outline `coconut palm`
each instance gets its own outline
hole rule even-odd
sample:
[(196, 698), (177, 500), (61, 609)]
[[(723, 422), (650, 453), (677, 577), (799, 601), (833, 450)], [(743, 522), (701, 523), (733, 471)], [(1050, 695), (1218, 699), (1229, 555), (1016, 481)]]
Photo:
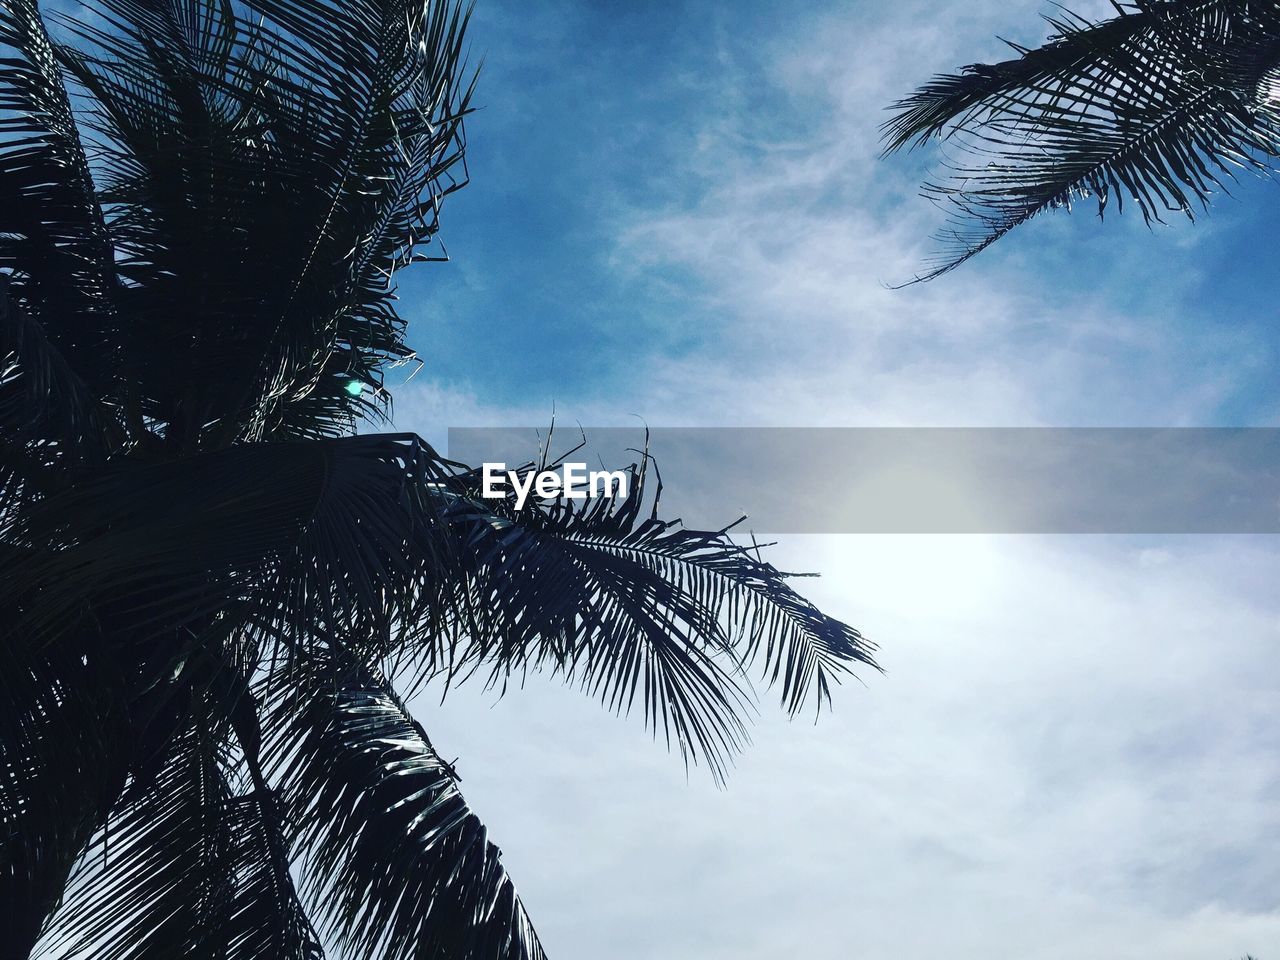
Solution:
[(1037, 214), (1093, 199), (1099, 215), (1131, 201), (1149, 224), (1170, 213), (1190, 216), (1228, 188), (1240, 172), (1267, 172), (1280, 150), (1280, 4), (1270, 0), (1141, 0), (1116, 7), (1118, 15), (1096, 23), (1068, 13), (1049, 20), (1055, 35), (1035, 50), (1012, 44), (1017, 57), (1001, 63), (968, 65), (957, 74), (938, 76), (892, 107), (895, 115), (883, 125), (887, 153), (941, 139), (949, 149), (943, 175), (926, 184), (925, 192), (949, 211), (939, 253), (917, 280), (934, 278), (955, 268)]
[(698, 532), (658, 520), (645, 457), (632, 467), (627, 497), (528, 506), (480, 498), (477, 475), (411, 435), (355, 432), (389, 413), (383, 374), (411, 357), (391, 278), (427, 254), (443, 199), (465, 181), (463, 125), (474, 83), (463, 48), (467, 13), (451, 0), (96, 0), (48, 30), (34, 0), (0, 2), (0, 732), (0, 950), (6, 957), (193, 958), (492, 958), (542, 957), (542, 949), (493, 843), (406, 701), (420, 688), (548, 671), (624, 713), (634, 708), (670, 744), (717, 774), (744, 740), (751, 663), (792, 713), (821, 700), (855, 663), (871, 664), (869, 644), (795, 594), (782, 573), (720, 532)]

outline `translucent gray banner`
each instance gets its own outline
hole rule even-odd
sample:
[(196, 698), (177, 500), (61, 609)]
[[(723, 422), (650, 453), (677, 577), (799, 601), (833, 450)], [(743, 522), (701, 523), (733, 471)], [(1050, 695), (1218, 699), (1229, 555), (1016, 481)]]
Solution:
[[(1115, 534), (1280, 533), (1280, 428), (651, 428), (647, 444), (664, 480), (661, 514), (700, 529), (717, 529), (746, 513), (748, 528), (763, 533), (1111, 533)], [(505, 463), (509, 469), (538, 459), (548, 431), (541, 428), (450, 428), (447, 455), (470, 465)], [(582, 428), (586, 445), (565, 458), (590, 470), (619, 468), (636, 461), (646, 433), (640, 428)], [(580, 442), (579, 428), (560, 427), (553, 433), (549, 453), (558, 457)]]

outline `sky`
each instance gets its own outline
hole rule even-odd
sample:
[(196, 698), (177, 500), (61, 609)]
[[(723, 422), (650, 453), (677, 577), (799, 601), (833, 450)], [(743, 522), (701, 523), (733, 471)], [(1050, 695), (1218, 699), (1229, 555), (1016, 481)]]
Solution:
[[(995, 35), (1030, 44), (1043, 38), (1043, 2), (714, 4), (478, 0), (470, 43), (483, 68), (468, 133), (471, 185), (447, 201), (441, 237), (451, 259), (402, 274), (401, 302), (425, 368), (394, 391), (396, 425), (442, 443), (448, 426), (565, 423), (672, 426), (1278, 426), (1280, 275), (1271, 261), (1280, 188), (1264, 180), (1245, 181), (1207, 217), (1148, 230), (1136, 216), (1099, 222), (1087, 209), (1037, 220), (962, 269), (930, 284), (893, 290), (918, 268), (939, 215), (916, 191), (928, 155), (879, 160), (876, 130), (886, 104), (935, 72), (1009, 56)], [(1271, 537), (813, 535), (783, 537), (770, 558), (780, 567), (821, 572), (804, 592), (878, 642), (885, 672), (845, 684), (820, 722), (787, 721), (765, 693), (750, 746), (722, 789), (653, 742), (638, 718), (615, 718), (579, 692), (536, 677), (504, 698), (470, 686), (414, 706), (499, 846), (552, 957), (919, 960), (1191, 958), (1280, 957), (1280, 675), (1273, 656), (1280, 631), (1280, 549)]]

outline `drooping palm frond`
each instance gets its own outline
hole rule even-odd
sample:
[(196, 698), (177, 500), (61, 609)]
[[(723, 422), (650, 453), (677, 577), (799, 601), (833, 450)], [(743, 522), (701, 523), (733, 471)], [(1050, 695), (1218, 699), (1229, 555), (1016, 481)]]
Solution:
[(195, 727), (177, 738), (152, 789), (139, 793), (108, 821), (103, 853), (84, 859), (69, 884), (63, 905), (38, 955), (67, 955), (105, 960), (130, 957), (147, 958), (217, 956), (234, 892), (233, 849), (236, 843), (231, 816), (232, 795), (217, 760), (221, 750), (208, 731)]
[[(795, 715), (812, 695), (829, 700), (831, 686), (857, 664), (874, 666), (873, 646), (854, 629), (824, 615), (789, 586), (789, 577), (721, 531), (697, 531), (657, 518), (658, 496), (649, 499), (647, 457), (628, 470), (627, 496), (579, 501), (557, 499), (516, 509), (513, 501), (461, 499), (450, 513), (451, 527), (464, 532), (455, 553), (466, 580), (460, 625), (471, 642), (458, 664), (489, 668), (489, 682), (505, 684), (512, 673), (544, 668), (596, 695), (612, 710), (628, 713), (638, 700), (646, 722), (691, 760), (704, 759), (717, 777), (747, 734), (740, 715), (753, 699), (746, 668), (758, 660), (766, 684), (779, 687), (783, 706)], [(478, 498), (480, 481), (474, 473), (459, 480)]]
[(231, 778), (244, 756), (235, 757), (202, 709), (192, 726), (173, 740), (155, 783), (132, 789), (99, 837), (103, 853), (83, 859), (68, 887), (66, 899), (35, 956), (73, 956), (87, 960), (163, 960), (174, 957), (207, 957), (225, 960), (322, 960), (323, 952), (295, 890), (289, 866), (286, 837), (274, 792), (241, 776), (238, 793)]
[(288, 800), (308, 883), (304, 894), (327, 932), (348, 957), (370, 960), (540, 960), (545, 954), (487, 831), (460, 794), (452, 768), (437, 755), (422, 727), (413, 719), (385, 679), (345, 658), (319, 655), (297, 662), (275, 682), (285, 683), (274, 720), (273, 743), (282, 795)]
[(34, 3), (23, 0), (0, 7), (0, 243), (0, 518), (59, 484), (65, 484), (81, 462), (99, 460), (122, 442), (117, 413), (105, 404), (117, 389), (113, 374), (119, 347), (112, 293), (114, 280), (111, 252), (87, 163), (50, 41)]
[(8, 609), (0, 608), (0, 795), (0, 937), (14, 956), (25, 957), (62, 895), (64, 885), (78, 858), (125, 786), (131, 747), (125, 697), (121, 696), (119, 674), (110, 658), (97, 649), (90, 631), (63, 637), (63, 643), (45, 649), (30, 643), (6, 623)]
[(1043, 46), (1004, 63), (971, 65), (956, 75), (938, 77), (892, 107), (896, 114), (883, 127), (888, 152), (938, 138), (957, 155), (945, 164), (947, 177), (926, 184), (925, 192), (949, 213), (948, 225), (939, 235), (941, 251), (918, 280), (927, 280), (952, 270), (1037, 214), (1096, 197), (1100, 216), (1113, 200), (1118, 211), (1130, 198), (1147, 222), (1158, 222), (1169, 211), (1189, 215), (1228, 188), (1239, 170), (1266, 172), (1280, 150), (1280, 116), (1273, 83), (1280, 65), (1280, 8), (1257, 0), (1144, 0), (1119, 9), (1118, 17), (1095, 24), (1069, 14), (1048, 21), (1057, 33)]

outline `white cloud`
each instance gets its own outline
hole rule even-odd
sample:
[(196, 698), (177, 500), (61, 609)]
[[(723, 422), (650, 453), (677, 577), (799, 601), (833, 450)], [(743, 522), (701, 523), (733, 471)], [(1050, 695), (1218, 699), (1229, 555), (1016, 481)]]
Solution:
[(490, 824), (551, 948), (559, 957), (892, 957), (911, 960), (1017, 955), (1035, 960), (1123, 960), (1141, 949), (1170, 960), (1261, 954), (1280, 940), (1278, 844), (1280, 772), (1273, 718), (1280, 703), (1280, 680), (1271, 668), (1280, 612), (1273, 597), (1232, 587), (1239, 569), (1280, 575), (1280, 553), (1240, 540), (1173, 546), (1160, 578), (1142, 564), (1143, 544), (993, 537), (790, 538), (781, 560), (826, 571), (814, 595), (882, 641), (888, 676), (846, 686), (819, 725), (781, 721), (767, 708), (750, 749), (721, 793), (697, 770), (686, 784), (678, 761), (647, 742), (639, 723), (613, 720), (578, 694), (535, 682), (486, 711), (474, 691), (421, 712), (442, 749), (462, 754), (463, 789)]

